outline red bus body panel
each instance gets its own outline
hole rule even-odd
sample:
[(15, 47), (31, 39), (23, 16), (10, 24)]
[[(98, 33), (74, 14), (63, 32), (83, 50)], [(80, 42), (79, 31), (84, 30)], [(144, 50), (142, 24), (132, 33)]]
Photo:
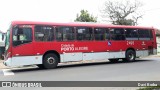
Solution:
[[(11, 30), (10, 39), (10, 46), (8, 51), (12, 53), (11, 54), (10, 57), (23, 56), (31, 56), (42, 55), (42, 56), (48, 51), (53, 50), (59, 53), (59, 54), (68, 53), (82, 52), (82, 53), (107, 52), (118, 52), (123, 51), (125, 52), (128, 48), (132, 48), (136, 50), (136, 51), (141, 50), (147, 50), (151, 47), (155, 49), (157, 48), (155, 32), (154, 28), (147, 27), (129, 26), (110, 25), (102, 24), (92, 24), (74, 23), (57, 23), (39, 22), (21, 21), (14, 21), (13, 23), (12, 21), (12, 26), (17, 25), (31, 25), (33, 30), (32, 29), (33, 35), (33, 41), (29, 43), (24, 44), (17, 46), (16, 47), (12, 46), (12, 32)], [(152, 30), (153, 34), (153, 40), (126, 40), (116, 41), (112, 40), (96, 41), (95, 40), (89, 41), (76, 41), (78, 40), (70, 41), (66, 41), (60, 42), (55, 40), (51, 42), (36, 42), (34, 38), (34, 25), (50, 25), (54, 27), (55, 26), (74, 26), (72, 27), (81, 26), (85, 26), (94, 28), (95, 27), (114, 28), (125, 28), (144, 29), (148, 29)], [(65, 48), (66, 46), (64, 45), (68, 45), (72, 48)]]

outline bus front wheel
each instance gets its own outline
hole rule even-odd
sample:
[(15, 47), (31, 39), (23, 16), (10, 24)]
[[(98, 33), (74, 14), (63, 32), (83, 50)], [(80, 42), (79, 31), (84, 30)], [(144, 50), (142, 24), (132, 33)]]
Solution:
[(124, 59), (122, 60), (126, 62), (131, 62), (135, 61), (136, 55), (135, 51), (131, 50), (127, 50), (126, 53), (126, 55)]
[(46, 54), (43, 59), (43, 67), (47, 69), (52, 69), (57, 67), (59, 58), (58, 57), (57, 55), (53, 53), (48, 53), (50, 54)]

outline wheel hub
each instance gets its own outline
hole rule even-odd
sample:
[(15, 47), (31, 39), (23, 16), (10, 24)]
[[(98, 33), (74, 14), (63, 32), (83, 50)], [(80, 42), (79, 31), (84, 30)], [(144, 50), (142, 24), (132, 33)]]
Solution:
[(55, 59), (53, 57), (49, 57), (47, 60), (49, 64), (54, 64), (55, 63)]
[(134, 57), (133, 53), (130, 53), (128, 57), (129, 57), (130, 60), (133, 60), (134, 58)]

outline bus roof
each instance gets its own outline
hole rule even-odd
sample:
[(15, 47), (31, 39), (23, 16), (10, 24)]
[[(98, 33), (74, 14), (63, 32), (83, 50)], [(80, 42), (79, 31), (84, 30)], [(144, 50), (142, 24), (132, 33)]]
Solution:
[(60, 25), (65, 26), (83, 26), (96, 27), (100, 27), (115, 28), (131, 28), (146, 29), (153, 29), (153, 27), (149, 27), (137, 26), (131, 26), (127, 25), (129, 26), (125, 25), (112, 25), (101, 23), (93, 23), (79, 22), (64, 23), (50, 22), (45, 22), (31, 21), (12, 21), (11, 23), (12, 25), (23, 24), (36, 25), (34, 24), (41, 25), (55, 25), (62, 26)]

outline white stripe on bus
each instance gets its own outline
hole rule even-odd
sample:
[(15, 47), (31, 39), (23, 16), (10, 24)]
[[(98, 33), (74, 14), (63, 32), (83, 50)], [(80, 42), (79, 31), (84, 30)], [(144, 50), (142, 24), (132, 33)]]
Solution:
[[(60, 60), (61, 58), (60, 62), (78, 61), (93, 60), (106, 60), (112, 58), (125, 58), (125, 51), (120, 51), (122, 52), (95, 52), (87, 53), (77, 52), (60, 54)], [(7, 64), (8, 62), (7, 66), (8, 65), (12, 67), (27, 65), (31, 65), (42, 64), (42, 56), (15, 56), (17, 57), (12, 57), (12, 58), (6, 61)], [(144, 57), (149, 55), (149, 51), (147, 50), (140, 50), (136, 51), (136, 56), (139, 57)], [(154, 55), (156, 53), (156, 49), (154, 49), (153, 51)]]

